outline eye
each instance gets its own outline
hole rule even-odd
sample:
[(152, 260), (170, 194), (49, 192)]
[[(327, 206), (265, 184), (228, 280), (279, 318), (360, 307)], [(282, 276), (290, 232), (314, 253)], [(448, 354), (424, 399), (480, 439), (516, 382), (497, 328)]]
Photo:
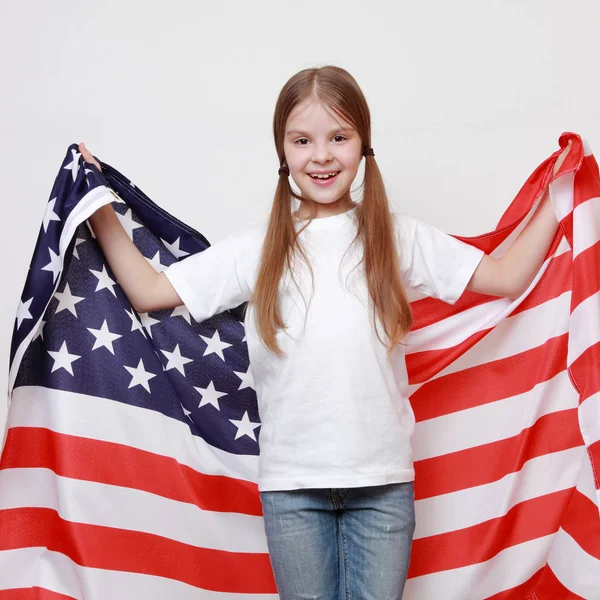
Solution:
[(307, 145), (299, 142), (308, 142), (307, 138), (301, 138), (295, 141), (297, 142), (294, 143), (301, 145)]
[(337, 136), (334, 136), (335, 141), (342, 141), (348, 139), (344, 136), (340, 135), (335, 135)]

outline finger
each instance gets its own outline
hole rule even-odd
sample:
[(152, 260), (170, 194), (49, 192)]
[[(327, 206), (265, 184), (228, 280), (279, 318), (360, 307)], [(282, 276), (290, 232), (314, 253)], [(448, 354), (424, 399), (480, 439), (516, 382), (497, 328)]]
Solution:
[(94, 164), (100, 171), (102, 170), (100, 165), (97, 161), (85, 146), (84, 143), (80, 143), (78, 147), (80, 151), (83, 158), (84, 162)]

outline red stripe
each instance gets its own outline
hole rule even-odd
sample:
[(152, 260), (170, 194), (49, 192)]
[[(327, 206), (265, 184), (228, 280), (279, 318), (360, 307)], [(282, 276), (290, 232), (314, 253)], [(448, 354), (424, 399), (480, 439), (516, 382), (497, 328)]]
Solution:
[(560, 227), (564, 234), (572, 250), (574, 244), (573, 238), (573, 234), (574, 226), (573, 228), (574, 218), (572, 209), (569, 213), (560, 220)]
[(600, 490), (600, 471), (598, 468), (600, 465), (600, 440), (591, 444), (588, 448), (588, 455), (590, 459), (592, 466), (594, 477), (594, 482), (596, 490)]
[(509, 474), (518, 472), (528, 460), (538, 457), (583, 445), (578, 419), (577, 407), (552, 413), (541, 417), (529, 428), (523, 430), (516, 436), (444, 455), (421, 460), (415, 462), (415, 499), (419, 500), (486, 484), (496, 481)]
[(600, 197), (600, 182), (598, 178), (598, 167), (596, 161), (592, 156), (584, 157), (580, 170), (575, 174), (574, 193), (574, 208), (578, 207), (590, 199)]
[(580, 403), (600, 391), (600, 370), (597, 365), (600, 365), (600, 341), (588, 347), (569, 367), (569, 374), (577, 389), (580, 394)]
[(416, 577), (451, 569), (455, 569), (487, 561), (506, 548), (541, 537), (555, 533), (560, 525), (560, 520), (574, 489), (567, 489), (523, 502), (514, 507), (505, 515), (468, 528), (414, 540), (408, 577)]
[(410, 385), (427, 382), (445, 368), (456, 360), (488, 334), (492, 329), (485, 329), (477, 332), (467, 338), (459, 344), (451, 348), (418, 352), (412, 353), (406, 355), (406, 365)]
[(576, 281), (573, 291), (571, 302), (571, 312), (585, 300), (599, 291), (600, 287), (600, 240), (582, 252), (575, 258), (573, 266), (573, 277)]
[(40, 508), (20, 508), (0, 510), (0, 550), (5, 550), (30, 547), (44, 547), (51, 551), (62, 553), (77, 564), (86, 567), (153, 575), (179, 581), (207, 590), (235, 593), (275, 593), (276, 589), (268, 554), (233, 552), (202, 548), (146, 533), (72, 522), (62, 519), (55, 510)]
[(6, 590), (0, 590), (0, 600), (77, 600), (73, 597), (61, 594), (39, 587), (32, 587), (30, 588), (17, 588)]
[(412, 330), (416, 330), (439, 322), (452, 315), (463, 311), (495, 300), (496, 298), (491, 296), (475, 293), (467, 290), (453, 306), (435, 298), (426, 297), (412, 302), (411, 307), (413, 318), (413, 325)]
[(542, 345), (520, 353), (439, 377), (424, 384), (412, 394), (410, 399), (417, 422), (452, 413), (510, 397), (530, 391), (538, 384), (551, 379), (566, 368), (568, 334), (563, 334), (547, 341)]
[[(577, 490), (575, 490), (569, 507), (562, 523), (562, 527), (586, 553), (594, 557), (600, 561), (600, 519), (598, 513), (598, 507), (586, 496)], [(600, 583), (600, 572), (599, 575), (599, 585)]]
[(27, 427), (13, 427), (8, 430), (5, 447), (0, 462), (0, 469), (17, 468), (47, 468), (61, 476), (136, 489), (153, 493), (171, 499), (196, 505), (205, 510), (240, 513), (258, 516), (262, 516), (262, 508), (256, 484), (223, 476), (202, 474), (172, 458), (141, 450), (124, 445), (53, 432), (45, 428)]

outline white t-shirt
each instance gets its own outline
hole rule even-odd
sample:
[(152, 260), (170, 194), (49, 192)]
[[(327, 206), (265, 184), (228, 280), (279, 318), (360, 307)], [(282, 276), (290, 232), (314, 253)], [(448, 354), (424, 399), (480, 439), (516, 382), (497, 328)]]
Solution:
[[(245, 321), (248, 349), (261, 420), (258, 487), (260, 491), (306, 488), (373, 486), (414, 480), (411, 438), (414, 428), (414, 415), (407, 398), (408, 382), (403, 345), (397, 345), (388, 360), (387, 349), (375, 335), (363, 267), (352, 270), (361, 257), (362, 245), (359, 240), (348, 250), (356, 230), (354, 208), (343, 214), (316, 219), (299, 235), (314, 271), (315, 289), (311, 301), (311, 277), (303, 260), (296, 260), (295, 275), (300, 291), (287, 273), (280, 286), (281, 315), (288, 329), (278, 331), (276, 337), (285, 354), (279, 358), (262, 344), (256, 332), (253, 303), (248, 304)], [(256, 279), (267, 220), (249, 225), (200, 252), (168, 267), (165, 273), (194, 318), (199, 322), (249, 299)], [(454, 303), (462, 294), (484, 253), (412, 217), (393, 213), (403, 281), (408, 290)], [(311, 304), (304, 326), (306, 311), (300, 290)], [(379, 333), (384, 341), (388, 341), (380, 324)], [(304, 222), (294, 218), (297, 228)]]

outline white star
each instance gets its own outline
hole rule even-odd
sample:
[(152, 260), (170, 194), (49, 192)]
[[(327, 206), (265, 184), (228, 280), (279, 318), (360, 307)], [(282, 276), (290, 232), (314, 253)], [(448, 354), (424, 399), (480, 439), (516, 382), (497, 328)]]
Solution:
[(39, 336), (44, 342), (43, 331), (44, 327), (46, 323), (46, 321), (45, 320), (41, 320), (35, 333), (32, 339), (32, 342), (36, 340)]
[(131, 330), (132, 332), (138, 330), (146, 337), (147, 337), (142, 324), (136, 315), (135, 311), (132, 308), (131, 312), (126, 309), (126, 313), (130, 318), (132, 322)]
[(50, 247), (49, 250), (51, 262), (46, 265), (41, 269), (52, 272), (53, 276), (53, 283), (55, 282), (61, 270), (61, 264), (60, 255), (57, 255)]
[(79, 157), (82, 155), (75, 150), (76, 149), (71, 149), (72, 155), (72, 161), (67, 165), (62, 167), (67, 170), (71, 170), (73, 179), (74, 182), (76, 180), (78, 171), (80, 166), (79, 163)]
[(105, 319), (100, 329), (86, 328), (96, 337), (92, 351), (101, 347), (107, 348), (114, 356), (113, 342), (123, 336), (110, 332), (108, 328), (106, 319)]
[(235, 438), (236, 440), (244, 435), (246, 435), (255, 441), (257, 441), (253, 430), (261, 425), (261, 423), (255, 423), (250, 421), (246, 410), (241, 420), (237, 420), (229, 419), (237, 428), (237, 430)]
[(187, 410), (184, 405), (180, 403), (183, 410), (184, 415), (192, 420), (190, 417), (191, 413), (191, 411)]
[(201, 335), (200, 337), (207, 343), (207, 347), (204, 352), (203, 356), (206, 356), (212, 353), (216, 353), (224, 362), (225, 360), (222, 350), (233, 345), (222, 341), (221, 342), (218, 330), (216, 330), (212, 338), (209, 338)]
[(71, 363), (80, 358), (82, 356), (75, 355), (69, 353), (67, 348), (66, 341), (64, 341), (59, 351), (47, 351), (50, 355), (55, 361), (51, 370), (52, 373), (62, 367), (72, 375), (74, 375)]
[(70, 311), (75, 317), (78, 317), (75, 305), (79, 302), (83, 301), (86, 298), (76, 296), (72, 294), (69, 287), (69, 283), (67, 283), (64, 288), (63, 292), (56, 292), (55, 295), (59, 302), (57, 307), (54, 314), (56, 314), (66, 309)]
[(32, 298), (25, 302), (20, 301), (17, 310), (17, 317), (16, 315), (17, 323), (17, 330), (19, 329), (24, 319), (32, 319), (33, 317), (29, 311), (29, 309), (33, 300), (33, 296)]
[(219, 398), (228, 395), (225, 393), (220, 392), (215, 389), (213, 381), (210, 381), (207, 388), (195, 387), (194, 388), (202, 397), (199, 408), (206, 405), (210, 404), (214, 406), (217, 410), (221, 410), (218, 403)]
[(160, 272), (164, 271), (167, 267), (167, 266), (162, 264), (160, 261), (160, 254), (158, 250), (155, 255), (151, 258), (145, 257), (149, 264), (153, 267), (155, 271)]
[(131, 181), (130, 180), (129, 185), (130, 185), (135, 188), (136, 188), (136, 185)]
[(133, 240), (133, 231), (138, 228), (142, 228), (143, 226), (142, 224), (138, 223), (133, 220), (132, 210), (128, 209), (126, 213), (122, 215), (116, 211), (116, 214), (123, 227), (126, 231), (129, 237)]
[(151, 328), (152, 326), (160, 323), (160, 320), (157, 320), (149, 316), (147, 312), (145, 313), (138, 313), (139, 317), (141, 318), (142, 324), (152, 339), (152, 333)]
[(75, 241), (74, 247), (73, 250), (73, 256), (78, 259), (80, 258), (79, 256), (77, 247), (82, 243), (84, 243), (86, 240), (83, 238), (77, 238)]
[(180, 238), (178, 237), (173, 243), (169, 243), (165, 240), (161, 238), (162, 242), (169, 251), (177, 258), (181, 258), (189, 255), (189, 253), (180, 249)]
[(55, 201), (56, 203), (57, 197), (48, 202), (45, 213), (43, 219), (43, 226), (44, 232), (47, 232), (48, 226), (51, 221), (55, 221), (60, 222), (60, 218), (58, 216), (54, 211)]
[(191, 316), (188, 310), (185, 305), (181, 305), (176, 307), (173, 311), (170, 316), (171, 317), (181, 316), (182, 317), (191, 325)]
[(243, 342), (247, 340), (246, 334), (245, 333), (243, 338), (242, 341)]
[(251, 365), (246, 372), (234, 372), (242, 381), (238, 389), (241, 390), (249, 387), (250, 388), (254, 389), (254, 381), (251, 369)]
[(168, 358), (168, 362), (164, 370), (169, 370), (175, 368), (183, 375), (185, 376), (184, 365), (194, 361), (193, 360), (182, 356), (178, 344), (177, 344), (172, 352), (166, 351), (161, 349), (161, 352)]
[(88, 173), (94, 173), (93, 169), (85, 169), (84, 167), (84, 171), (86, 178), (86, 182), (89, 189), (90, 185), (89, 178), (87, 177)]
[(142, 385), (150, 393), (150, 388), (148, 383), (150, 379), (151, 379), (157, 375), (150, 372), (145, 371), (145, 370), (142, 358), (140, 360), (137, 367), (129, 367), (124, 365), (124, 368), (132, 375), (132, 379), (128, 387), (128, 389), (133, 387), (137, 385)]
[(101, 272), (90, 269), (90, 272), (94, 274), (94, 276), (98, 278), (98, 283), (95, 291), (97, 292), (103, 289), (108, 289), (116, 298), (116, 293), (114, 289), (116, 282), (112, 280), (108, 274), (105, 264), (104, 266), (103, 264)]

